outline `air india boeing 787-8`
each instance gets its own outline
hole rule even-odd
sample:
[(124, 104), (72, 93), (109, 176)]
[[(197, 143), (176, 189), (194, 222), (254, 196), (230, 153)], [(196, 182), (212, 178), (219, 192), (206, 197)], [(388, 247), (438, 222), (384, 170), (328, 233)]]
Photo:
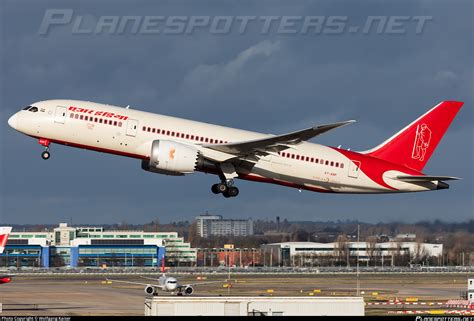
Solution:
[(47, 100), (34, 103), (13, 115), (7, 122), (12, 128), (36, 139), (45, 149), (42, 154), (43, 159), (50, 159), (49, 147), (52, 143), (140, 159), (142, 169), (155, 173), (180, 176), (198, 171), (218, 175), (220, 182), (212, 185), (211, 192), (233, 198), (240, 192), (234, 184), (236, 178), (269, 183), (318, 192), (357, 193), (383, 193), (427, 191), (449, 188), (444, 181), (456, 179), (457, 177), (424, 175), (422, 171), (463, 103), (455, 101), (443, 101), (384, 142), (370, 150), (358, 152), (307, 142), (312, 138), (336, 128), (352, 123), (352, 120), (316, 126), (282, 135), (271, 135), (226, 127), (98, 103), (74, 100)]

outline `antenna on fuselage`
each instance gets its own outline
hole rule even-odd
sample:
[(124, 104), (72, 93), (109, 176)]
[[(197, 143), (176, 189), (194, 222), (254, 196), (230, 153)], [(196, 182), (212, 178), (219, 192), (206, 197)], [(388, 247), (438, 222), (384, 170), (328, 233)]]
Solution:
[(130, 107), (130, 105), (128, 105), (124, 108), (129, 109)]

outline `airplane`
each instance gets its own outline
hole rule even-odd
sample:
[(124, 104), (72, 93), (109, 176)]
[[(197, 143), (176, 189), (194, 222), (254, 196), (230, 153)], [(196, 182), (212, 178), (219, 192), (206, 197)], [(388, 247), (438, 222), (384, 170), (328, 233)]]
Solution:
[(106, 279), (107, 281), (111, 281), (113, 282), (145, 286), (144, 290), (147, 295), (157, 296), (159, 291), (168, 292), (174, 295), (175, 294), (179, 296), (185, 295), (188, 296), (194, 294), (194, 286), (199, 285), (215, 283), (224, 283), (229, 281), (212, 281), (200, 282), (192, 284), (179, 284), (176, 278), (172, 277), (166, 276), (164, 264), (164, 259), (162, 259), (161, 275), (158, 279), (154, 278), (145, 277), (141, 276), (141, 278), (151, 280), (158, 281), (158, 284), (154, 284), (138, 282), (128, 281), (113, 279)]
[[(9, 234), (11, 233), (12, 227), (0, 227), (0, 253), (1, 255), (4, 251), (7, 241)], [(0, 274), (0, 284), (3, 284), (11, 282), (12, 278), (14, 275), (9, 274), (5, 274), (5, 275)]]
[(12, 128), (35, 139), (45, 148), (41, 157), (46, 160), (50, 158), (50, 147), (52, 143), (139, 159), (143, 170), (159, 174), (179, 176), (196, 172), (210, 173), (218, 176), (221, 182), (211, 185), (212, 192), (228, 198), (236, 196), (240, 193), (233, 180), (238, 179), (277, 184), (302, 190), (329, 193), (395, 193), (429, 191), (450, 188), (445, 181), (460, 179), (452, 176), (426, 175), (422, 171), (454, 118), (464, 102), (452, 101), (442, 101), (391, 137), (372, 149), (359, 152), (307, 142), (312, 138), (334, 129), (353, 123), (353, 120), (315, 126), (281, 135), (270, 135), (130, 109), (92, 102), (73, 100), (44, 100), (27, 106), (10, 117), (8, 123)]

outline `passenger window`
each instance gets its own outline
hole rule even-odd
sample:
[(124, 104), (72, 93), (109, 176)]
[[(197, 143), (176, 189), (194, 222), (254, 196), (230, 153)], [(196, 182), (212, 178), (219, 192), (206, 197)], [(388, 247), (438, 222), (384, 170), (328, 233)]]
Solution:
[(344, 164), (342, 162), (340, 165), (340, 168), (344, 168)]
[(80, 115), (80, 120), (83, 120), (83, 115)]
[(334, 166), (334, 162), (332, 160), (330, 163), (330, 166)]
[(74, 114), (72, 112), (70, 115), (70, 118), (74, 118)]
[(99, 123), (103, 124), (101, 123), (103, 123), (103, 119), (99, 119)]
[(75, 114), (75, 119), (78, 119), (79, 117), (79, 115), (77, 114)]
[(122, 127), (122, 122), (119, 122), (118, 125), (120, 127)]
[(146, 131), (146, 126), (143, 126), (142, 129), (144, 131)]

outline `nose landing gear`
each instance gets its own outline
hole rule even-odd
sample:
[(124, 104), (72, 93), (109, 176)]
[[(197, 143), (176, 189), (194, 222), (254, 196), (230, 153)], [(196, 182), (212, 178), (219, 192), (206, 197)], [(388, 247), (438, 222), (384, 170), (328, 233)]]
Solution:
[(40, 138), (38, 141), (39, 144), (45, 147), (45, 152), (44, 150), (41, 154), (42, 159), (47, 160), (51, 157), (50, 156), (49, 147), (51, 142), (47, 139)]
[(50, 158), (50, 152), (48, 150), (44, 150), (46, 151), (43, 151), (41, 155), (42, 159), (47, 160)]

